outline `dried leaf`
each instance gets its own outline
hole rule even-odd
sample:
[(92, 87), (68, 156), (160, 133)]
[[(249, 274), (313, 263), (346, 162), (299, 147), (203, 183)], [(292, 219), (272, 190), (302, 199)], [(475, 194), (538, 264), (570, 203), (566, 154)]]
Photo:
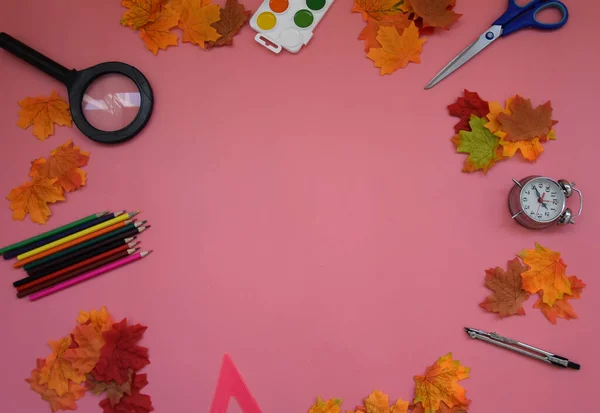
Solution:
[(122, 16), (121, 25), (128, 26), (136, 30), (148, 23), (154, 22), (162, 10), (163, 7), (169, 0), (128, 0), (122, 2), (122, 5), (130, 9)]
[(73, 338), (79, 347), (68, 349), (63, 356), (64, 359), (70, 361), (79, 374), (85, 375), (92, 371), (99, 359), (101, 350), (105, 343), (102, 333), (97, 331), (90, 323), (86, 325), (78, 325), (73, 332)]
[(23, 220), (29, 212), (32, 221), (41, 224), (45, 224), (51, 212), (47, 204), (64, 200), (63, 191), (62, 187), (57, 183), (57, 179), (49, 179), (41, 177), (35, 177), (30, 181), (12, 190), (6, 198), (7, 200), (11, 201), (10, 208), (13, 212), (13, 220)]
[(560, 253), (550, 250), (535, 242), (535, 250), (531, 249), (529, 250), (525, 249), (517, 255), (522, 258), (524, 263), (530, 267), (526, 272), (522, 273), (523, 283), (523, 289), (533, 294), (541, 290), (543, 292), (542, 299), (543, 303), (553, 306), (556, 300), (562, 299), (565, 294), (572, 295), (571, 284), (565, 273), (566, 269), (566, 265), (560, 257)]
[(486, 116), (489, 121), (485, 126), (494, 134), (502, 139), (506, 137), (506, 133), (500, 129), (501, 126), (497, 119), (498, 115), (502, 113), (509, 115), (511, 115), (510, 106), (514, 98), (509, 98), (506, 102), (506, 108), (502, 107), (503, 106), (496, 102), (489, 102), (489, 112)]
[(51, 355), (46, 358), (46, 363), (41, 369), (39, 375), (39, 385), (47, 384), (50, 390), (55, 390), (60, 398), (69, 391), (69, 380), (79, 384), (85, 380), (85, 376), (77, 372), (70, 360), (64, 358), (64, 355), (71, 345), (72, 341), (71, 336), (55, 341), (50, 341), (49, 344), (53, 351)]
[(175, 8), (168, 4), (158, 13), (157, 13), (153, 21), (143, 25), (140, 29), (140, 36), (144, 41), (147, 49), (157, 56), (158, 50), (165, 50), (169, 46), (178, 46), (178, 36), (170, 31), (173, 28), (178, 26), (180, 14)]
[(198, 45), (203, 49), (205, 46), (205, 42), (218, 40), (221, 36), (212, 25), (220, 20), (220, 6), (213, 4), (208, 4), (204, 5), (200, 2), (188, 2), (186, 7), (183, 8), (180, 19), (179, 26), (183, 31), (183, 42), (191, 42)]
[(453, 0), (404, 0), (409, 2), (415, 16), (422, 18), (424, 27), (439, 27), (448, 30), (450, 26), (458, 20), (462, 15), (457, 13), (452, 10)]
[[(447, 406), (444, 402), (440, 402), (440, 409), (435, 413), (467, 413), (468, 405), (457, 405), (451, 408)], [(417, 403), (411, 412), (412, 413), (424, 413), (424, 409), (421, 403)]]
[(72, 127), (72, 120), (68, 102), (59, 97), (56, 91), (52, 91), (50, 97), (40, 96), (36, 98), (26, 98), (18, 103), (22, 108), (19, 112), (19, 119), (17, 125), (23, 129), (25, 129), (33, 125), (33, 133), (38, 139), (43, 141), (49, 136), (54, 134), (54, 124)]
[(550, 101), (533, 109), (530, 99), (525, 99), (517, 95), (509, 106), (511, 114), (502, 113), (498, 114), (497, 119), (501, 128), (506, 134), (504, 140), (511, 142), (525, 141), (539, 138), (543, 142), (548, 140), (548, 136), (553, 126), (556, 122), (552, 120), (552, 109)]
[(396, 401), (395, 405), (390, 406), (389, 404), (388, 395), (378, 390), (374, 390), (364, 401), (365, 409), (366, 413), (407, 413), (408, 409), (409, 403), (400, 399)]
[(118, 384), (122, 384), (129, 380), (129, 370), (137, 371), (150, 363), (148, 356), (148, 349), (137, 345), (142, 338), (147, 327), (139, 324), (131, 325), (127, 325), (127, 320), (123, 319), (120, 323), (115, 323), (110, 330), (103, 333), (105, 344), (101, 350), (100, 357), (93, 371), (94, 376), (99, 380), (107, 382), (113, 380)]
[(470, 401), (466, 397), (466, 391), (458, 383), (458, 381), (469, 377), (469, 373), (470, 369), (461, 365), (459, 361), (451, 359), (453, 354), (449, 353), (439, 358), (432, 366), (428, 367), (424, 375), (414, 377), (416, 387), (414, 403), (421, 403), (425, 413), (433, 413), (440, 409), (440, 403), (443, 402), (449, 407), (469, 405)]
[(540, 298), (533, 307), (540, 309), (547, 319), (554, 324), (556, 323), (557, 316), (566, 320), (579, 318), (578, 316), (574, 311), (569, 301), (573, 299), (579, 299), (586, 284), (575, 276), (568, 277), (571, 284), (571, 294), (565, 294), (562, 299), (556, 300), (552, 306), (543, 303), (540, 293)]
[(106, 398), (113, 407), (119, 402), (125, 394), (132, 395), (132, 390), (133, 372), (130, 370), (130, 377), (128, 381), (120, 385), (119, 385), (114, 381), (107, 382), (97, 381), (95, 377), (91, 374), (88, 374), (87, 379), (87, 386), (90, 390), (90, 391), (96, 395), (106, 392)]
[(124, 394), (119, 403), (112, 406), (108, 398), (103, 400), (98, 404), (102, 407), (104, 413), (147, 413), (154, 410), (150, 396), (140, 393), (141, 389), (148, 384), (146, 374), (141, 374), (139, 375), (134, 375), (132, 381), (132, 388), (131, 395), (127, 394)]
[(486, 270), (485, 286), (494, 292), (483, 301), (480, 306), (489, 312), (498, 313), (500, 318), (516, 314), (521, 315), (526, 315), (522, 305), (528, 298), (529, 294), (522, 289), (522, 279), (521, 275), (528, 267), (521, 265), (519, 258), (508, 261), (506, 273), (502, 268), (498, 267)]
[(307, 413), (341, 413), (341, 407), (342, 399), (332, 399), (325, 401), (319, 396), (316, 402), (310, 409)]
[(112, 318), (104, 306), (99, 310), (94, 310), (93, 308), (90, 312), (84, 311), (80, 311), (77, 320), (78, 324), (91, 324), (98, 332), (102, 332), (107, 331), (111, 329), (114, 322)]
[(423, 43), (425, 43), (426, 39), (419, 39), (419, 32), (413, 21), (400, 36), (396, 27), (390, 26), (381, 26), (378, 31), (377, 40), (383, 46), (380, 48), (372, 48), (366, 56), (375, 62), (375, 66), (381, 68), (380, 75), (389, 74), (400, 68), (406, 67), (409, 62), (420, 63), (420, 55)]
[(83, 397), (87, 391), (86, 387), (69, 381), (67, 390), (60, 398), (55, 390), (48, 389), (48, 384), (40, 384), (40, 372), (44, 367), (47, 362), (43, 359), (39, 359), (36, 361), (37, 367), (32, 372), (31, 378), (25, 380), (30, 384), (31, 389), (35, 391), (41, 395), (42, 399), (50, 403), (51, 411), (55, 412), (58, 410), (76, 410), (77, 408), (75, 401)]
[(408, 15), (403, 13), (399, 13), (392, 16), (384, 16), (379, 20), (369, 18), (365, 27), (359, 35), (358, 40), (365, 40), (365, 52), (369, 52), (370, 48), (378, 48), (382, 47), (376, 38), (378, 33), (379, 27), (383, 26), (387, 27), (391, 26), (395, 27), (400, 35), (404, 32), (404, 30), (410, 26), (411, 20), (409, 20)]
[(460, 131), (459, 135), (455, 136), (452, 140), (456, 147), (457, 152), (462, 153), (467, 153), (468, 156), (464, 163), (463, 172), (473, 172), (481, 169), (485, 173), (498, 161), (502, 159), (502, 152), (499, 142), (499, 138), (491, 133), (485, 126), (486, 120), (472, 115), (469, 124), (472, 131)]
[(237, 34), (250, 17), (251, 12), (245, 9), (244, 5), (240, 4), (237, 0), (227, 0), (225, 7), (220, 10), (220, 20), (217, 22), (212, 24), (212, 27), (216, 29), (220, 36), (216, 41), (209, 41), (206, 45), (207, 47), (232, 45), (233, 41), (233, 37)]
[(89, 158), (89, 152), (82, 151), (69, 140), (69, 141), (53, 150), (48, 160), (41, 158), (33, 161), (30, 171), (30, 177), (41, 177), (51, 179), (57, 179), (57, 182), (65, 191), (70, 192), (85, 185), (86, 181), (86, 173), (79, 168), (87, 165)]
[(464, 97), (459, 97), (456, 102), (448, 106), (449, 115), (460, 118), (460, 120), (454, 127), (457, 134), (462, 130), (467, 131), (472, 131), (469, 123), (472, 114), (480, 118), (485, 117), (490, 113), (490, 107), (487, 101), (483, 101), (477, 93), (468, 91), (465, 88), (464, 93)]
[(354, 0), (352, 11), (353, 12), (361, 13), (366, 22), (369, 18), (376, 20), (379, 20), (386, 16), (392, 16), (400, 13), (400, 8), (399, 0)]

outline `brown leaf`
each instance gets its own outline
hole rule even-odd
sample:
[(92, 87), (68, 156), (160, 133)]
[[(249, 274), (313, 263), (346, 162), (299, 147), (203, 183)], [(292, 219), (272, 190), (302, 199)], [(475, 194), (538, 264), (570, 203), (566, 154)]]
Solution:
[(220, 46), (231, 45), (233, 41), (233, 37), (237, 34), (250, 17), (251, 12), (245, 9), (244, 5), (240, 4), (237, 0), (227, 0), (225, 7), (220, 10), (220, 20), (217, 22), (211, 25), (222, 36), (215, 41), (208, 41), (206, 44), (207, 48), (215, 46)]

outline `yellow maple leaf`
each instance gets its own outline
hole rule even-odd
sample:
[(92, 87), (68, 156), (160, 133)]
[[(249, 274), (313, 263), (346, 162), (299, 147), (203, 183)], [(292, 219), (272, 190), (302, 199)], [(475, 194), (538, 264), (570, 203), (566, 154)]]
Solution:
[(392, 16), (400, 13), (399, 4), (398, 6), (399, 0), (354, 0), (352, 11), (353, 12), (361, 13), (365, 22), (370, 18), (375, 20), (379, 20), (386, 16)]
[(215, 28), (210, 25), (220, 20), (220, 6), (213, 4), (208, 4), (204, 5), (200, 2), (190, 2), (182, 9), (179, 26), (183, 31), (182, 42), (190, 42), (204, 48), (207, 41), (217, 41), (221, 36)]
[(28, 213), (32, 221), (41, 224), (45, 224), (51, 212), (47, 204), (64, 200), (63, 191), (62, 187), (57, 183), (57, 179), (50, 179), (43, 177), (34, 177), (31, 181), (11, 190), (6, 199), (11, 201), (10, 208), (13, 212), (13, 220), (23, 220)]
[(80, 311), (77, 320), (78, 324), (91, 324), (95, 328), (97, 332), (102, 332), (110, 330), (114, 322), (112, 318), (104, 306), (99, 310), (92, 309), (91, 311)]
[(35, 177), (39, 176), (50, 179), (57, 179), (57, 183), (66, 191), (69, 192), (84, 186), (86, 182), (86, 172), (79, 168), (87, 165), (89, 158), (89, 152), (82, 151), (69, 140), (69, 141), (53, 150), (48, 160), (41, 158), (33, 161), (30, 171), (30, 176)]
[(159, 50), (165, 50), (169, 46), (178, 46), (178, 36), (170, 31), (179, 24), (180, 12), (176, 10), (172, 5), (166, 5), (153, 21), (146, 24), (140, 28), (140, 36), (144, 41), (147, 49), (155, 55), (157, 54)]
[(382, 46), (381, 48), (372, 48), (367, 55), (370, 59), (374, 61), (376, 67), (381, 68), (379, 75), (390, 74), (400, 68), (406, 67), (409, 62), (420, 63), (420, 55), (423, 45), (427, 38), (419, 39), (419, 31), (413, 21), (408, 27), (403, 32), (401, 36), (395, 26), (381, 26), (378, 31), (377, 40)]
[(416, 386), (414, 404), (421, 403), (425, 413), (433, 413), (440, 409), (440, 403), (443, 402), (449, 407), (469, 405), (470, 401), (466, 397), (466, 391), (458, 383), (458, 381), (469, 377), (469, 373), (470, 369), (461, 365), (459, 361), (452, 359), (452, 352), (439, 358), (432, 366), (428, 367), (423, 376), (415, 376), (414, 379)]
[(342, 399), (332, 399), (325, 401), (319, 396), (316, 403), (311, 407), (308, 413), (341, 413), (341, 407)]
[(71, 361), (64, 358), (64, 354), (69, 348), (72, 342), (71, 337), (69, 336), (56, 341), (50, 341), (49, 344), (53, 351), (51, 355), (46, 358), (45, 364), (41, 369), (39, 375), (39, 385), (47, 384), (48, 389), (56, 391), (57, 395), (61, 397), (69, 391), (69, 380), (79, 384), (85, 380), (85, 376), (77, 372), (73, 366)]
[(399, 399), (391, 407), (389, 404), (388, 395), (378, 390), (374, 390), (364, 401), (365, 409), (366, 413), (407, 413), (409, 402)]
[(19, 112), (19, 119), (17, 125), (23, 129), (25, 129), (33, 125), (33, 134), (40, 140), (44, 140), (49, 136), (54, 134), (54, 124), (72, 127), (72, 121), (69, 104), (58, 95), (56, 91), (52, 91), (50, 97), (40, 96), (36, 98), (26, 98), (18, 103), (22, 108)]
[(91, 372), (100, 358), (100, 351), (105, 343), (102, 333), (96, 330), (94, 326), (90, 324), (78, 325), (73, 332), (73, 338), (79, 347), (67, 349), (63, 356), (64, 359), (70, 361), (79, 374), (85, 375)]
[(155, 21), (162, 8), (167, 2), (169, 0), (123, 0), (122, 5), (130, 9), (123, 15), (121, 22), (122, 25), (131, 27), (132, 29), (136, 30), (148, 23)]
[(36, 361), (37, 367), (32, 372), (31, 378), (26, 379), (24, 380), (30, 384), (31, 389), (40, 394), (42, 399), (49, 402), (52, 412), (55, 412), (59, 410), (76, 410), (77, 408), (75, 401), (83, 397), (87, 391), (86, 387), (80, 384), (69, 382), (68, 389), (62, 396), (58, 396), (57, 392), (48, 388), (47, 384), (40, 384), (40, 372), (47, 362), (43, 359), (39, 359)]

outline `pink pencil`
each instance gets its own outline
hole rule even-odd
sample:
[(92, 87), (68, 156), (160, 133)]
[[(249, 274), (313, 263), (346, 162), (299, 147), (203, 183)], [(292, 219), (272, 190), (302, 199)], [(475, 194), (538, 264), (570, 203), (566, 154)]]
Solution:
[(122, 259), (98, 268), (91, 271), (68, 280), (46, 289), (33, 294), (29, 296), (29, 300), (34, 301), (82, 282), (92, 278), (140, 259), (147, 255), (152, 251), (143, 251)]

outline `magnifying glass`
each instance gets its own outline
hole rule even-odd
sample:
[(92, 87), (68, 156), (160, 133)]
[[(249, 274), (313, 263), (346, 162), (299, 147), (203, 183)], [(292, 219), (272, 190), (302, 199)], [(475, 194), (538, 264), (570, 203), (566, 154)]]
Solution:
[(153, 107), (153, 94), (149, 83), (145, 76), (136, 68), (122, 62), (105, 62), (81, 71), (68, 69), (5, 33), (0, 33), (0, 47), (32, 65), (66, 85), (69, 97), (70, 110), (74, 122), (80, 131), (93, 140), (102, 143), (118, 143), (126, 141), (137, 135), (148, 123)]

